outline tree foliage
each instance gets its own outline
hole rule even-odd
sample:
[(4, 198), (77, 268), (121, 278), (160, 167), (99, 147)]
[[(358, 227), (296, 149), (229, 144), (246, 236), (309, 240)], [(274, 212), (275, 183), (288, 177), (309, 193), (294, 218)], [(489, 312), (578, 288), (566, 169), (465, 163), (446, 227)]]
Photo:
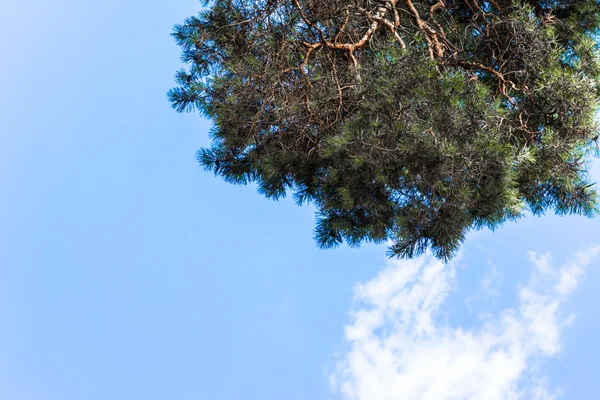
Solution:
[(203, 166), (229, 182), (240, 184), (256, 182), (264, 195), (275, 200), (290, 192), (299, 203), (312, 202), (318, 208), (316, 239), (322, 247), (391, 240), (390, 254), (412, 258), (430, 248), (438, 258), (449, 259), (456, 251), (469, 230), (498, 225), (519, 218), (528, 209), (538, 215), (550, 209), (559, 214), (575, 213), (591, 216), (597, 211), (596, 193), (585, 172), (591, 155), (597, 149), (598, 127), (595, 120), (600, 98), (600, 62), (597, 39), (600, 25), (600, 0), (216, 0), (205, 2), (203, 11), (175, 27), (173, 35), (182, 49), (182, 59), (189, 67), (176, 73), (177, 87), (169, 92), (170, 102), (179, 112), (198, 110), (214, 122), (211, 147), (199, 150), (198, 159)]

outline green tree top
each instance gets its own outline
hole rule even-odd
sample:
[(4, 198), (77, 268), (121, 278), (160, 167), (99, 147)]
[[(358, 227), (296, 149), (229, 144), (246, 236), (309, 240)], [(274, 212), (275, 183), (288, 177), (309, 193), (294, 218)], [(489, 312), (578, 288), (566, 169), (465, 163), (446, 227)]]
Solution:
[(446, 260), (455, 253), (468, 231), (517, 219), (528, 209), (539, 215), (550, 209), (559, 214), (575, 213), (591, 216), (597, 212), (597, 194), (586, 175), (590, 154), (597, 149), (598, 129), (595, 118), (600, 100), (600, 58), (596, 40), (600, 26), (600, 0), (555, 0), (533, 1), (489, 0), (217, 0), (204, 2), (205, 9), (176, 27), (173, 35), (182, 49), (182, 59), (189, 67), (176, 73), (177, 87), (169, 92), (170, 101), (177, 111), (198, 110), (214, 122), (211, 147), (199, 150), (198, 158), (202, 165), (233, 184), (257, 183), (262, 194), (276, 200), (290, 191), (299, 204), (310, 201), (319, 209), (315, 237), (322, 247), (391, 239), (391, 255), (413, 257), (431, 248), (436, 256)]

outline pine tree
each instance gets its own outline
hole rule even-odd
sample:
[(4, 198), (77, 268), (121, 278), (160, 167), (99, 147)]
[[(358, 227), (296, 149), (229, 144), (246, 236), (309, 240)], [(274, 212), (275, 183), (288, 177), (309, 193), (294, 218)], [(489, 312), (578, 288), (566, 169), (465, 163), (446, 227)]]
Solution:
[(213, 122), (212, 146), (198, 151), (199, 163), (225, 180), (237, 184), (256, 182), (263, 195), (276, 200), (291, 192), (298, 203), (312, 202), (318, 209), (315, 238), (321, 247), (391, 240), (390, 255), (413, 257), (430, 248), (438, 258), (449, 259), (457, 250), (469, 230), (496, 226), (522, 216), (528, 210), (539, 216), (547, 211), (593, 216), (598, 211), (597, 194), (586, 173), (591, 156), (597, 154), (599, 129), (595, 119), (600, 101), (600, 60), (597, 39), (600, 32), (600, 0), (206, 0), (203, 11), (175, 27), (173, 35), (182, 50), (182, 59), (189, 67), (176, 73), (177, 87), (168, 92), (171, 103), (178, 112), (198, 110)]

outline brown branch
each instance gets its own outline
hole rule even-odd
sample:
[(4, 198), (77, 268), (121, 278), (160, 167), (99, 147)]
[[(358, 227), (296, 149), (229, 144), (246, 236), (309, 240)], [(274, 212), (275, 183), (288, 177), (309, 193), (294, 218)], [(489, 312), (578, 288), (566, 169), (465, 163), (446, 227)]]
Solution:
[[(354, 52), (366, 46), (373, 35), (377, 30), (382, 22), (381, 21), (389, 10), (387, 6), (380, 6), (374, 14), (370, 14), (370, 18), (372, 21), (368, 29), (360, 39), (354, 42), (348, 43), (341, 43), (337, 42), (340, 34), (346, 26), (346, 21), (332, 42), (327, 40), (323, 31), (310, 20), (302, 8), (298, 0), (293, 0), (295, 7), (299, 10), (301, 17), (308, 27), (316, 29), (319, 34), (321, 41), (317, 43), (304, 43), (309, 49), (324, 46), (331, 49), (340, 50), (344, 50), (349, 53), (349, 57), (355, 66), (357, 66), (357, 61)], [(394, 7), (399, 0), (391, 0), (387, 3)], [(401, 45), (404, 43), (397, 33), (395, 35)]]
[(487, 0), (495, 7), (500, 11), (502, 10), (502, 6), (501, 8), (495, 0)]
[(413, 16), (416, 22), (418, 27), (423, 33), (428, 44), (430, 57), (433, 60), (436, 56), (440, 58), (443, 56), (443, 51), (441, 45), (438, 40), (436, 31), (427, 24), (420, 16), (412, 1), (413, 0), (404, 0), (405, 3), (408, 9)]
[(508, 85), (513, 90), (518, 90), (515, 83), (505, 78), (504, 74), (480, 63), (459, 60), (448, 63), (450, 65), (455, 65), (470, 69), (477, 69), (482, 71), (487, 72), (495, 76), (501, 82), (502, 88), (501, 87), (502, 94), (507, 95), (506, 86)]
[(372, 18), (375, 19), (386, 26), (394, 36), (396, 40), (399, 44), (402, 49), (406, 49), (406, 45), (402, 38), (401, 38), (397, 32), (396, 27), (392, 22), (384, 18), (378, 19), (375, 17)]
[(433, 15), (437, 10), (442, 8), (446, 8), (446, 5), (444, 1), (442, 0), (438, 0), (438, 2), (431, 6), (430, 9), (430, 15), (434, 16)]
[(404, 41), (397, 32), (397, 28), (399, 27), (399, 17), (397, 11), (394, 6), (395, 15), (395, 19), (397, 23), (391, 21), (387, 19), (383, 16), (376, 15), (372, 15), (372, 13), (362, 8), (356, 8), (361, 12), (366, 15), (368, 19), (373, 20), (382, 24), (386, 26), (394, 36), (397, 41), (402, 49), (406, 49), (406, 45)]
[(349, 14), (349, 10), (347, 6), (345, 9), (346, 13), (346, 17), (345, 20), (340, 29), (334, 38), (333, 42), (335, 43), (339, 43), (339, 39), (341, 35), (346, 28), (348, 24), (350, 19)]

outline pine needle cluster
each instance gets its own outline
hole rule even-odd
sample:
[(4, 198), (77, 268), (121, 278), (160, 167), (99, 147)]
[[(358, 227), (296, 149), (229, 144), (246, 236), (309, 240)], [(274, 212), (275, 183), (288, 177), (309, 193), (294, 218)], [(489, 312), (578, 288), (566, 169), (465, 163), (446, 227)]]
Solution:
[(598, 211), (597, 194), (586, 173), (591, 154), (597, 153), (599, 131), (596, 118), (600, 101), (600, 56), (597, 38), (600, 32), (600, 0), (217, 0), (205, 2), (203, 11), (175, 27), (173, 35), (182, 50), (182, 60), (188, 67), (176, 73), (177, 86), (168, 93), (173, 107), (180, 112), (197, 110), (213, 121), (212, 146), (198, 151), (200, 164), (231, 183), (242, 184), (255, 181), (263, 195), (277, 200), (290, 192), (299, 204), (311, 202), (318, 208), (316, 240), (322, 247), (391, 240), (390, 255), (412, 257), (430, 249), (441, 259), (452, 258), (470, 229), (491, 228), (523, 216), (524, 212), (593, 215)]

